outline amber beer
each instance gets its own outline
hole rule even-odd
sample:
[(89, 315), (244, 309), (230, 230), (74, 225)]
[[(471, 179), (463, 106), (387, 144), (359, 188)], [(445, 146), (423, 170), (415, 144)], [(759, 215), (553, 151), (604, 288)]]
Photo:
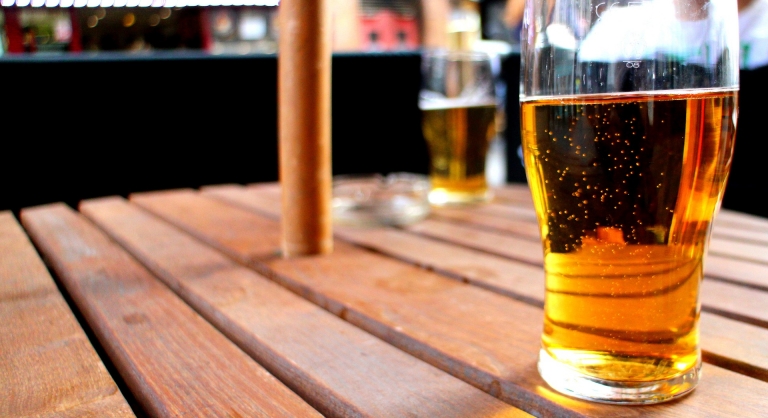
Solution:
[[(545, 255), (546, 285), (545, 314), (540, 369), (574, 371), (603, 381), (652, 382), (679, 378), (693, 383), (675, 386), (679, 392), (692, 389), (700, 366), (698, 319), (700, 311), (699, 290), (712, 219), (719, 206), (730, 167), (735, 132), (736, 90), (706, 90), (540, 98), (521, 103), (525, 165), (539, 220)], [(551, 371), (541, 370), (546, 380)]]
[(494, 101), (468, 102), (461, 99), (443, 99), (445, 100), (419, 104), (422, 111), (422, 128), (430, 152), (430, 176), (432, 187), (429, 198), (433, 204), (458, 203), (469, 203), (487, 200), (490, 196), (486, 180), (485, 167), (490, 141), (495, 135), (495, 124), (496, 106)]

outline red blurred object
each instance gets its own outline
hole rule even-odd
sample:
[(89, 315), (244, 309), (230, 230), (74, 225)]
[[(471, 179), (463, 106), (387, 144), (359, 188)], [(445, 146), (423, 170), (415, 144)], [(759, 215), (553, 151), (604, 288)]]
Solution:
[(80, 52), (83, 50), (82, 43), (82, 36), (81, 29), (78, 16), (76, 9), (72, 8), (69, 11), (70, 20), (72, 28), (72, 33), (70, 43), (67, 49), (71, 52)]
[(405, 16), (392, 12), (394, 11), (383, 9), (372, 15), (365, 15), (361, 17), (362, 38), (362, 43), (363, 49), (370, 51), (382, 51), (413, 50), (419, 48), (419, 37), (418, 24), (415, 17), (411, 16)]
[(209, 13), (207, 9), (201, 9), (200, 14), (200, 19), (201, 45), (203, 50), (210, 52), (213, 46), (213, 37), (209, 23)]
[(5, 29), (8, 42), (8, 52), (13, 53), (20, 53), (25, 52), (24, 45), (24, 38), (21, 26), (19, 21), (17, 8), (7, 8), (4, 10), (5, 14)]

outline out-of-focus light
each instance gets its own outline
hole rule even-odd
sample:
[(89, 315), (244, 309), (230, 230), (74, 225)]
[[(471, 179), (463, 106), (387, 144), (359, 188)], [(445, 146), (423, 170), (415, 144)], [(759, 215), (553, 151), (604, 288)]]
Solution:
[(139, 1), (141, 0), (127, 0), (126, 5), (126, 7), (136, 7), (139, 5)]
[(148, 22), (150, 26), (154, 27), (158, 25), (160, 23), (161, 19), (159, 15), (157, 14), (153, 14), (148, 18)]
[(31, 0), (31, 6), (34, 7), (41, 7), (45, 5), (45, 0)]
[(232, 0), (223, 0), (222, 3), (223, 6), (231, 6), (232, 4)]
[(100, 4), (102, 8), (111, 7), (113, 7), (114, 3), (114, 0), (101, 0), (101, 4)]
[(61, 0), (60, 5), (60, 7), (65, 8), (72, 7), (74, 3), (74, 0)]
[(99, 6), (100, 4), (100, 0), (87, 0), (87, 7), (91, 8), (95, 8)]
[(166, 0), (164, 6), (164, 7), (169, 8), (171, 8), (175, 6), (176, 5), (176, 1), (174, 0)]
[(15, 1), (16, 0), (0, 0), (0, 6), (6, 7), (10, 7), (14, 5)]
[(123, 17), (122, 22), (123, 26), (127, 28), (132, 26), (134, 25), (136, 21), (136, 16), (132, 13), (126, 13)]
[(170, 17), (172, 12), (170, 8), (162, 8), (159, 12), (158, 14), (161, 19), (166, 19)]
[(163, 6), (164, 2), (164, 0), (153, 0), (151, 4), (151, 7), (159, 8)]
[(243, 5), (247, 6), (251, 6), (256, 4), (256, 1), (254, 0), (243, 0)]
[(125, 7), (127, 2), (127, 0), (115, 0), (114, 3), (113, 7)]
[(140, 6), (138, 7), (148, 7), (152, 4), (152, 0), (140, 0), (138, 5)]
[(199, 0), (187, 0), (186, 3), (187, 6), (198, 6), (199, 4)]
[(209, 0), (210, 2), (210, 6), (221, 6), (222, 4), (221, 0)]
[(94, 13), (99, 20), (103, 19), (106, 15), (106, 10), (104, 7), (104, 2), (109, 0), (101, 0), (101, 3), (102, 7), (99, 7)]
[(45, 2), (45, 6), (50, 8), (59, 6), (59, 0), (46, 0)]
[(210, 0), (199, 0), (198, 2), (199, 6), (204, 7), (206, 7), (210, 5)]
[(87, 17), (86, 22), (86, 23), (89, 28), (93, 28), (97, 26), (99, 21), (99, 20), (95, 15), (91, 15)]
[(16, 2), (16, 6), (19, 7), (25, 7), (29, 5), (30, 4), (30, 0), (17, 0)]
[(85, 7), (87, 4), (87, 0), (74, 0), (74, 7), (78, 8)]
[(234, 6), (240, 6), (244, 5), (244, 1), (242, 0), (234, 0), (233, 3)]

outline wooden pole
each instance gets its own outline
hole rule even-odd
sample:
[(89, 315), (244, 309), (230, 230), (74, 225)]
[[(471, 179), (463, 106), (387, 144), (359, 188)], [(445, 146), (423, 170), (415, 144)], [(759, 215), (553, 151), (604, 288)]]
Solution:
[(451, 7), (449, 0), (421, 0), (421, 4), (423, 12), (423, 44), (425, 48), (445, 48), (448, 44), (448, 35), (447, 30)]
[(331, 69), (331, 36), (329, 0), (282, 0), (280, 6), (280, 27), (278, 60), (279, 144), (279, 172), (282, 189), (282, 249), (284, 257), (331, 253), (333, 249), (331, 199), (330, 81)]

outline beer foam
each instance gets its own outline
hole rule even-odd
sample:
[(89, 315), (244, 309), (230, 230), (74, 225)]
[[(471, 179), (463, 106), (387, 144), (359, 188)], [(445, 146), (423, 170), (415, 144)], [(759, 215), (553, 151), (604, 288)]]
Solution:
[(422, 110), (436, 110), (469, 107), (473, 107), (496, 106), (496, 102), (493, 98), (485, 97), (480, 98), (472, 97), (466, 97), (446, 98), (433, 99), (427, 99), (421, 98), (419, 101), (419, 108)]

